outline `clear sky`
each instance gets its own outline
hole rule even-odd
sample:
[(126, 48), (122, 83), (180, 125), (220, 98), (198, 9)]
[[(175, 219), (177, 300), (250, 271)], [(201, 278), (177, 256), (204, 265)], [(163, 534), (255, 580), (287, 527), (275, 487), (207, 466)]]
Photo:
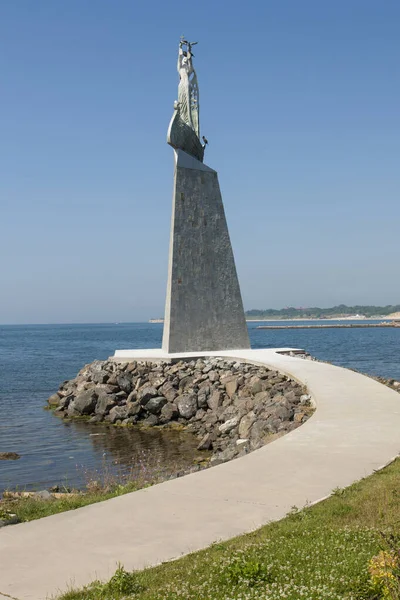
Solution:
[(177, 94), (176, 53), (180, 35), (199, 41), (194, 58), (200, 86), (201, 130), (209, 141), (205, 162), (218, 171), (245, 307), (328, 306), (338, 303), (400, 304), (400, 115), (400, 4), (398, 0), (252, 0), (206, 0), (180, 3), (166, 0), (0, 0), (0, 323), (135, 321), (163, 315), (166, 283), (174, 153), (164, 139)]

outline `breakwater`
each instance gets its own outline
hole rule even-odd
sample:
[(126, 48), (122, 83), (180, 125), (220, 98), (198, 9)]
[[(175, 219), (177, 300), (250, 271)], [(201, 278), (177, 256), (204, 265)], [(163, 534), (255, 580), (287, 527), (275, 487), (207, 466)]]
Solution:
[(160, 427), (164, 428), (180, 426), (193, 433), (198, 439), (198, 450), (212, 451), (211, 464), (218, 464), (247, 453), (298, 427), (308, 419), (313, 410), (307, 390), (301, 385), (276, 371), (266, 368), (219, 358), (201, 360), (181, 361), (175, 363), (135, 361), (120, 363), (113, 361), (95, 361), (82, 369), (75, 379), (64, 382), (48, 401), (58, 415), (67, 419), (86, 417), (90, 423), (100, 423), (147, 428)]
[(389, 323), (385, 322), (379, 323), (350, 323), (342, 324), (344, 323), (336, 324), (322, 324), (286, 325), (267, 325), (257, 326), (257, 329), (267, 329), (272, 330), (287, 329), (337, 329), (341, 328), (343, 329), (366, 328), (375, 328), (400, 327), (400, 322), (393, 321)]

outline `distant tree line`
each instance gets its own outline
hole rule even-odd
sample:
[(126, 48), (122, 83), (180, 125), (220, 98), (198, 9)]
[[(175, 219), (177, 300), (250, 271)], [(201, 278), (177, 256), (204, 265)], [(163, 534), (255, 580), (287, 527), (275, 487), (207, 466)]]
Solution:
[(329, 308), (321, 308), (317, 307), (303, 308), (288, 307), (281, 309), (268, 309), (264, 310), (254, 309), (245, 312), (247, 318), (266, 318), (270, 317), (289, 318), (320, 318), (343, 317), (349, 316), (357, 314), (369, 317), (380, 315), (385, 316), (395, 312), (400, 312), (400, 305), (388, 305), (383, 307), (379, 306), (367, 306), (361, 305), (349, 306), (343, 304)]

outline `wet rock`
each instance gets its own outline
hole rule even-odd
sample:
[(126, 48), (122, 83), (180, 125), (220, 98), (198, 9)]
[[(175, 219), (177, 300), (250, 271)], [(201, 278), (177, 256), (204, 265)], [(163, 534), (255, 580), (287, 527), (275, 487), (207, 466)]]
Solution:
[(89, 419), (89, 423), (97, 423), (102, 422), (104, 418), (102, 414), (96, 414)]
[(139, 401), (130, 402), (128, 397), (128, 400), (125, 407), (126, 411), (127, 417), (133, 417), (139, 415), (142, 409), (142, 406)]
[(121, 421), (127, 418), (127, 411), (126, 406), (114, 406), (110, 411), (106, 418), (106, 420), (113, 424), (117, 422), (117, 421)]
[(60, 396), (58, 393), (54, 393), (48, 398), (47, 402), (51, 407), (55, 407), (59, 406), (60, 402)]
[(82, 415), (88, 415), (94, 412), (96, 406), (97, 400), (97, 396), (93, 389), (89, 389), (81, 392), (76, 396), (73, 402), (73, 409), (77, 412)]
[(103, 393), (98, 397), (95, 409), (95, 414), (103, 416), (107, 415), (114, 406), (115, 406), (116, 402), (114, 398), (107, 394)]
[(179, 414), (179, 412), (177, 406), (173, 403), (167, 403), (162, 407), (161, 412), (161, 420), (163, 423), (167, 423), (178, 418)]
[(73, 402), (74, 397), (73, 395), (70, 395), (62, 397), (60, 399), (59, 405), (57, 410), (61, 410), (62, 411), (68, 408), (68, 404), (69, 405), (72, 400)]
[(16, 460), (20, 458), (22, 457), (18, 454), (14, 452), (0, 452), (0, 460)]
[(142, 423), (144, 426), (148, 426), (150, 427), (155, 426), (159, 424), (159, 420), (157, 416), (153, 414), (150, 414), (146, 419), (142, 421)]

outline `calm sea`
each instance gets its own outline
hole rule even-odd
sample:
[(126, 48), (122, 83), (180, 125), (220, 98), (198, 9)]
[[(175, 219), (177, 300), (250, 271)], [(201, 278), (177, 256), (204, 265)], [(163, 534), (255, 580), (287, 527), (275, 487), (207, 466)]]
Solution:
[[(149, 450), (162, 461), (184, 464), (185, 457), (193, 455), (193, 443), (184, 435), (173, 444), (167, 437), (156, 432), (147, 434), (124, 429), (91, 427), (84, 423), (67, 423), (42, 409), (48, 396), (56, 391), (61, 381), (74, 377), (83, 365), (96, 359), (107, 359), (116, 349), (161, 347), (162, 324), (129, 324), (0, 326), (0, 452), (16, 452), (23, 457), (16, 461), (0, 461), (0, 489), (18, 486), (22, 489), (43, 489), (55, 484), (82, 485), (89, 473), (103, 469), (105, 463), (113, 469), (116, 462), (127, 464), (132, 460), (137, 461)], [(365, 373), (400, 379), (400, 328), (294, 330), (259, 330), (256, 323), (249, 323), (249, 329), (252, 348), (285, 347), (303, 348), (319, 359), (355, 369)]]

